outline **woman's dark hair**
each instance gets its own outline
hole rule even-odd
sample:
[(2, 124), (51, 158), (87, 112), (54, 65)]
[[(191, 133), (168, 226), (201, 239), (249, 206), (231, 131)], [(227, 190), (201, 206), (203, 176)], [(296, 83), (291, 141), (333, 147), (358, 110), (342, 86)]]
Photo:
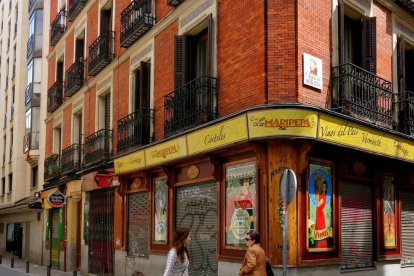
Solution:
[(189, 235), (190, 233), (189, 229), (187, 228), (177, 228), (174, 236), (174, 240), (173, 245), (177, 252), (177, 254), (182, 262), (184, 262), (185, 256), (186, 253), (188, 259), (190, 258), (188, 250), (185, 245), (185, 241)]
[(254, 230), (251, 230), (246, 234), (249, 235), (252, 240), (253, 240), (255, 244), (259, 244), (260, 242), (260, 236), (258, 232)]

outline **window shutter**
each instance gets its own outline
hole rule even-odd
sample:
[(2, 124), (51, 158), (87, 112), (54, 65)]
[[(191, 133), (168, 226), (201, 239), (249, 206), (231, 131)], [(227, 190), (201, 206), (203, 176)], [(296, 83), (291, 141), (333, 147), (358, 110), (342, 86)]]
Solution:
[(110, 128), (110, 115), (111, 111), (110, 98), (110, 93), (108, 93), (105, 97), (105, 129), (109, 130)]
[(362, 19), (362, 67), (368, 71), (374, 74), (376, 73), (376, 17), (366, 17)]
[(405, 85), (406, 81), (405, 80), (405, 46), (404, 37), (400, 35), (397, 39), (397, 62), (398, 86), (398, 90), (400, 95), (402, 95), (406, 92)]
[(401, 196), (402, 207), (401, 220), (402, 227), (401, 231), (402, 235), (402, 255), (401, 266), (410, 266), (414, 265), (414, 192), (402, 191)]
[(139, 86), (141, 101), (141, 109), (148, 109), (150, 106), (150, 63), (148, 63), (141, 61), (140, 66), (140, 88)]
[(210, 14), (208, 20), (208, 29), (207, 48), (207, 76), (212, 76), (212, 67), (213, 43), (213, 21), (212, 14)]
[(373, 221), (372, 198), (372, 191), (370, 186), (357, 183), (343, 183), (342, 188), (341, 228), (341, 239), (342, 251), (341, 270), (356, 269), (360, 268), (373, 267)]
[(175, 44), (174, 63), (175, 75), (174, 84), (175, 88), (178, 88), (182, 86), (187, 82), (188, 68), (188, 57), (187, 53), (189, 49), (188, 48), (188, 44), (189, 38), (186, 36), (175, 36)]
[(339, 61), (339, 65), (343, 64), (344, 62), (344, 15), (344, 0), (339, 0), (338, 3), (338, 47)]
[(150, 208), (149, 203), (149, 192), (141, 192), (139, 193), (133, 193), (129, 194), (128, 209), (128, 246), (127, 251), (130, 256), (149, 257), (148, 243), (149, 245), (149, 230), (148, 232), (149, 224), (149, 212)]

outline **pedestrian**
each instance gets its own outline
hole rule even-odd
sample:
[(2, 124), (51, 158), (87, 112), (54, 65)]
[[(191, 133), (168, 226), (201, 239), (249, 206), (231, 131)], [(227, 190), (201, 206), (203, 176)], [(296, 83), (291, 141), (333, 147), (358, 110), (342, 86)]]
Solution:
[(190, 256), (187, 248), (191, 241), (191, 236), (188, 228), (177, 228), (175, 234), (172, 249), (168, 252), (167, 263), (166, 268), (164, 272), (164, 276), (188, 276), (188, 269)]
[(239, 276), (249, 275), (250, 276), (266, 276), (266, 256), (264, 251), (261, 247), (259, 243), (260, 243), (260, 236), (258, 232), (251, 229), (245, 236), (245, 242), (247, 249), (242, 265), (240, 269)]
[(132, 275), (133, 276), (144, 276), (146, 275), (142, 272), (137, 270), (136, 269)]

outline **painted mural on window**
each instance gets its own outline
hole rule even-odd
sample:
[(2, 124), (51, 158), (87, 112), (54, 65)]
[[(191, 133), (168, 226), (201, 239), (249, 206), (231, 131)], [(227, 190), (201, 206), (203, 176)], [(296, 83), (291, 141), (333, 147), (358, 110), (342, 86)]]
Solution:
[(160, 243), (165, 244), (167, 241), (167, 198), (168, 192), (167, 179), (159, 179), (155, 181), (154, 192), (154, 211), (155, 209), (154, 217), (155, 215), (154, 224), (154, 243)]
[(383, 184), (383, 223), (384, 243), (384, 247), (388, 249), (395, 248), (396, 246), (396, 237), (395, 214), (395, 196), (393, 180), (393, 176), (385, 176)]
[(226, 167), (226, 198), (225, 237), (227, 246), (244, 246), (244, 238), (248, 231), (257, 228), (256, 199), (256, 161), (243, 163), (229, 166)]
[(307, 247), (308, 251), (330, 251), (334, 249), (333, 212), (333, 196), (332, 171), (331, 167), (322, 165), (310, 164), (309, 171), (307, 206), (308, 213), (307, 214)]

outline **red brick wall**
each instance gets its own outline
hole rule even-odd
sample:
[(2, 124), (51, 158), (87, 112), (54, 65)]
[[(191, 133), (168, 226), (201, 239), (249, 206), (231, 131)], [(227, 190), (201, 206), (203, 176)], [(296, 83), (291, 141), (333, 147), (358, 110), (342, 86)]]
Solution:
[(393, 52), (392, 43), (392, 17), (391, 12), (379, 4), (374, 1), (374, 16), (376, 16), (376, 40), (377, 44), (376, 48), (377, 52), (377, 76), (381, 77), (387, 80), (392, 81), (392, 56)]
[(155, 110), (156, 108), (155, 117), (155, 134), (156, 140), (163, 138), (164, 134), (163, 128), (164, 126), (164, 96), (174, 89), (174, 37), (177, 31), (177, 20), (157, 35), (154, 40), (155, 56), (155, 62), (151, 65), (155, 68), (154, 74), (155, 82), (154, 86)]
[(62, 136), (62, 149), (63, 149), (71, 145), (72, 137), (72, 128), (71, 124), (72, 116), (72, 104), (69, 104), (63, 111), (63, 117)]
[[(332, 6), (331, 1), (306, 1), (306, 4), (298, 6), (298, 54), (296, 63), (298, 68), (297, 74), (298, 88), (298, 101), (304, 103), (319, 106), (324, 108), (330, 105), (329, 81), (330, 77), (331, 59), (331, 39), (330, 35), (332, 20)], [(303, 84), (303, 53), (307, 53), (321, 59), (323, 63), (323, 90), (314, 89)], [(286, 74), (285, 78), (290, 78)], [(293, 70), (290, 74), (294, 75)]]
[(295, 1), (287, 0), (277, 0), (273, 1), (268, 1), (268, 102), (277, 102), (296, 101), (296, 77), (295, 73), (296, 67), (296, 61), (295, 56), (296, 50), (295, 17)]
[(53, 118), (46, 123), (46, 135), (45, 152), (45, 156), (47, 156), (52, 153), (53, 149)]
[(48, 83), (47, 88), (49, 88), (54, 84), (55, 80), (56, 71), (55, 73), (56, 67), (56, 56), (57, 55), (53, 54), (48, 61), (48, 71), (47, 69), (48, 75)]
[(116, 154), (117, 137), (117, 124), (119, 119), (129, 114), (129, 66), (130, 68), (129, 58), (121, 64), (118, 67), (114, 69), (113, 74), (113, 88), (114, 86), (113, 95), (113, 130), (114, 154)]
[[(98, 19), (99, 9), (99, 1), (95, 1), (94, 3), (87, 12), (87, 28), (85, 44), (87, 45), (87, 49), (88, 49), (91, 44), (97, 39), (98, 35), (99, 17)], [(86, 56), (86, 57), (89, 56), (89, 52), (87, 50)]]
[(84, 97), (84, 137), (86, 137), (94, 133), (95, 131), (95, 119), (96, 115), (95, 111), (96, 101), (96, 87), (95, 85), (89, 88), (89, 90), (85, 92)]
[(156, 4), (155, 9), (156, 22), (158, 22), (168, 15), (173, 9), (174, 8), (168, 5), (167, 4), (167, 0), (163, 0), (159, 1), (155, 1)]
[(127, 49), (122, 48), (120, 45), (121, 25), (121, 12), (132, 2), (129, 0), (118, 0), (116, 1), (115, 2), (115, 49), (115, 55), (118, 56), (122, 54)]
[(74, 51), (74, 31), (70, 32), (66, 38), (65, 49), (65, 72), (71, 67), (73, 63)]
[(263, 1), (220, 1), (218, 11), (218, 31), (218, 46), (217, 61), (219, 84), (219, 115), (222, 116), (253, 105), (262, 104), (265, 102), (265, 81), (264, 70), (265, 62), (264, 39), (264, 6)]

